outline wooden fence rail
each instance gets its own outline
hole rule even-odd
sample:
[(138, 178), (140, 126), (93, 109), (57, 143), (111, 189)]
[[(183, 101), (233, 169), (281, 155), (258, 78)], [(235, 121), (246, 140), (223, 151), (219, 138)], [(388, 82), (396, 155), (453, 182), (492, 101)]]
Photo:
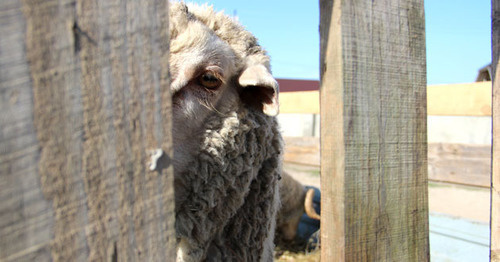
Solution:
[[(168, 1), (157, 0), (131, 1), (114, 0), (108, 1), (2, 0), (0, 6), (0, 261), (166, 261), (175, 256), (174, 213), (171, 158), (171, 136), (170, 101), (168, 73)], [(166, 153), (158, 162), (157, 171), (149, 171), (147, 164), (151, 149), (162, 149)]]
[[(174, 212), (171, 157), (171, 100), (168, 88), (168, 2), (158, 0), (128, 1), (40, 0), (0, 0), (0, 253), (0, 261), (168, 261), (175, 256)], [(321, 126), (322, 218), (322, 261), (429, 261), (427, 186), (425, 35), (423, 0), (343, 1), (321, 0)], [(493, 87), (493, 150), (491, 240), (491, 261), (500, 261), (500, 204), (499, 131), (500, 89), (498, 60), (500, 49), (500, 0), (492, 0), (492, 33), (494, 78)], [(154, 149), (164, 152), (154, 171), (148, 169), (148, 162)]]

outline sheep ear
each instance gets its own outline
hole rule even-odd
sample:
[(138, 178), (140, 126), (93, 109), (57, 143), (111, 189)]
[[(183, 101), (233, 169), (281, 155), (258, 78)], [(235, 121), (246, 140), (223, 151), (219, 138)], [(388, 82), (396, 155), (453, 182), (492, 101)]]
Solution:
[(266, 114), (270, 116), (276, 116), (279, 112), (279, 104), (278, 99), (279, 87), (277, 82), (266, 67), (260, 64), (256, 64), (248, 67), (243, 71), (238, 79), (238, 83), (243, 88), (240, 95), (243, 102), (250, 106), (255, 107), (261, 110)]

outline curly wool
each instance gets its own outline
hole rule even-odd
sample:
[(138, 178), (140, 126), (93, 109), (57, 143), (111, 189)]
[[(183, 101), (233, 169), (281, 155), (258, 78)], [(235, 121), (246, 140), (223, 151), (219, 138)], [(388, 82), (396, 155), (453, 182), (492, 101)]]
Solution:
[[(202, 23), (213, 31), (220, 39), (229, 44), (235, 53), (237, 62), (242, 63), (245, 58), (251, 58), (245, 63), (252, 64), (259, 63), (265, 65), (266, 69), (270, 69), (270, 60), (265, 50), (259, 45), (256, 37), (248, 31), (233, 18), (229, 17), (221, 11), (219, 12), (214, 11), (212, 6), (205, 5), (201, 6), (191, 4), (187, 5), (181, 2), (172, 2), (170, 8), (170, 36), (171, 40), (176, 38), (179, 33), (178, 30), (184, 29), (189, 21), (196, 20)], [(186, 42), (181, 42), (182, 46), (171, 45), (171, 52), (175, 52), (179, 48), (185, 47)]]
[[(279, 189), (278, 180), (281, 173), (281, 156), (283, 144), (275, 117), (266, 116), (262, 111), (241, 102), (237, 94), (240, 87), (229, 77), (227, 92), (222, 94), (213, 111), (196, 112), (188, 115), (193, 117), (185, 120), (181, 111), (174, 125), (177, 131), (174, 137), (175, 157), (176, 231), (178, 239), (178, 261), (273, 261), (275, 221), (279, 203)], [(191, 61), (184, 61), (190, 52), (209, 52), (204, 48), (206, 41), (224, 41), (230, 49), (231, 69), (232, 78), (236, 78), (240, 71), (254, 64), (262, 65), (269, 69), (269, 58), (257, 42), (256, 38), (231, 18), (206, 6), (187, 6), (183, 3), (173, 2), (170, 9), (171, 61), (171, 71), (174, 76), (181, 76), (186, 73), (185, 63)], [(199, 28), (199, 22), (211, 30), (209, 33)], [(182, 134), (189, 132), (189, 140)], [(181, 110), (191, 110), (190, 106)], [(212, 31), (218, 39), (212, 37)], [(175, 141), (175, 137), (183, 137)]]
[(176, 230), (179, 236), (190, 239), (190, 245), (197, 251), (189, 254), (199, 260), (204, 259), (216, 261), (272, 261), (272, 247), (264, 251), (264, 241), (272, 236), (278, 201), (276, 196), (278, 179), (281, 172), (281, 159), (282, 141), (275, 118), (242, 108), (238, 113), (234, 112), (225, 117), (215, 115), (206, 121), (204, 139), (200, 146), (198, 154), (193, 157), (188, 169), (176, 176), (182, 183), (190, 196), (176, 208), (177, 218)]
[(299, 250), (303, 247), (295, 239), (301, 218), (305, 211), (304, 206), (306, 195), (306, 191), (304, 186), (290, 175), (285, 172), (281, 173), (280, 188), (280, 196), (281, 206), (277, 215), (277, 222), (275, 240), (274, 240), (277, 247), (284, 250)]

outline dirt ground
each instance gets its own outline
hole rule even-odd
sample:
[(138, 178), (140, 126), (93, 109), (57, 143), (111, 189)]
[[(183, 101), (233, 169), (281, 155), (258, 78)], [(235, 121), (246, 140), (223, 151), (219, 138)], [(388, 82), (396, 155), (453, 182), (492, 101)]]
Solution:
[(458, 217), (480, 222), (489, 223), (490, 217), (490, 190), (485, 188), (481, 188), (446, 184), (442, 183), (429, 183), (429, 208), (430, 212), (434, 212), (447, 214)]
[[(429, 212), (442, 213), (479, 222), (489, 223), (490, 201), (490, 194), (489, 189), (485, 188), (465, 186), (441, 183), (435, 183), (431, 182), (429, 185)], [(320, 176), (319, 167), (285, 163), (284, 170), (303, 184), (320, 187)]]

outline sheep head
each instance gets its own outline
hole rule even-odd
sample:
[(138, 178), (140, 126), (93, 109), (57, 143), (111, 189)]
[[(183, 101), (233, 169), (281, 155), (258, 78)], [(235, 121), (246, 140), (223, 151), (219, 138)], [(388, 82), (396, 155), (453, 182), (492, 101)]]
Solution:
[(171, 89), (173, 93), (174, 123), (183, 123), (182, 128), (183, 133), (188, 137), (192, 136), (189, 131), (197, 131), (207, 115), (215, 113), (224, 114), (231, 111), (240, 106), (244, 106), (258, 110), (268, 115), (275, 116), (278, 112), (278, 84), (270, 72), (269, 58), (264, 50), (258, 44), (256, 38), (235, 22), (223, 14), (214, 12), (212, 8), (205, 6), (193, 6), (175, 2), (171, 4), (170, 30), (171, 40), (170, 45)]
[[(275, 116), (278, 112), (278, 86), (270, 71), (269, 58), (266, 53), (258, 44), (256, 38), (231, 18), (206, 6), (189, 5), (172, 1), (170, 11), (170, 57), (171, 89), (173, 96), (174, 175), (176, 210), (176, 229), (178, 244), (177, 261), (200, 261), (208, 257), (218, 262), (238, 257), (242, 261), (272, 260), (273, 238), (279, 199), (278, 177), (281, 172), (282, 141)], [(260, 214), (254, 216), (256, 208)], [(242, 235), (249, 236), (241, 240)], [(238, 226), (247, 223), (246, 227)]]

